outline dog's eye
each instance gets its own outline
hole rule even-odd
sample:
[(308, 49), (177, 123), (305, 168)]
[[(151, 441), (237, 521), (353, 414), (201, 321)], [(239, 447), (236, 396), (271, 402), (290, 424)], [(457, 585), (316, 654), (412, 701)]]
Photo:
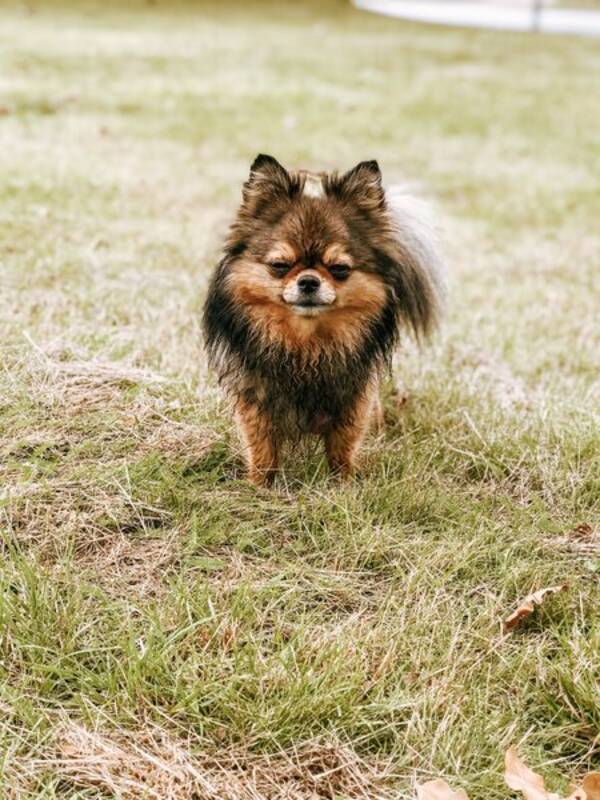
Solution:
[(343, 280), (347, 279), (350, 273), (350, 267), (345, 264), (333, 264), (328, 268), (331, 275), (337, 280)]
[(288, 262), (281, 261), (270, 262), (269, 266), (277, 275), (282, 276), (286, 274), (290, 270), (291, 266)]

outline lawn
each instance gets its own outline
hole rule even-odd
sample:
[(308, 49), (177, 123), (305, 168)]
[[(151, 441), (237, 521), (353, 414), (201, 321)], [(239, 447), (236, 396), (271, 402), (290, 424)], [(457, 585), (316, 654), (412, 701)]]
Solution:
[[(108, 3), (5, 2), (0, 13), (0, 532), (0, 771), (3, 798), (329, 798), (414, 798), (414, 782), (441, 776), (476, 800), (511, 797), (502, 780), (503, 753), (512, 743), (558, 792), (588, 769), (600, 769), (600, 432), (598, 427), (600, 219), (600, 50), (593, 40), (425, 27), (357, 12), (342, 3)], [(201, 351), (200, 314), (206, 285), (251, 160), (261, 150), (289, 165), (348, 169), (361, 159), (378, 158), (388, 184), (407, 183), (437, 208), (449, 270), (448, 308), (442, 333), (421, 355), (406, 342), (386, 388), (387, 433), (368, 442), (363, 473), (346, 484), (330, 479), (316, 447), (295, 455), (272, 492), (246, 483), (231, 419)], [(560, 583), (569, 584), (512, 633), (502, 637), (499, 624), (530, 591)]]

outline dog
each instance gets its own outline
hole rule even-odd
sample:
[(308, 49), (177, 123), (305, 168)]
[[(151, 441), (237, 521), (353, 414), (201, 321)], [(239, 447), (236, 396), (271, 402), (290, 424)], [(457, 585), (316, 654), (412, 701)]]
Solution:
[(377, 161), (363, 161), (345, 174), (286, 170), (274, 157), (261, 154), (254, 160), (242, 193), (242, 201), (225, 243), (224, 254), (211, 279), (204, 308), (203, 327), (209, 361), (232, 402), (251, 481), (260, 484), (270, 484), (278, 468), (282, 445), (308, 433), (323, 438), (330, 470), (345, 477), (353, 472), (360, 446), (371, 423), (382, 425), (379, 383), (403, 330), (421, 342), (435, 329), (440, 315), (442, 292), (440, 261), (431, 235), (406, 204), (399, 204), (386, 194)]

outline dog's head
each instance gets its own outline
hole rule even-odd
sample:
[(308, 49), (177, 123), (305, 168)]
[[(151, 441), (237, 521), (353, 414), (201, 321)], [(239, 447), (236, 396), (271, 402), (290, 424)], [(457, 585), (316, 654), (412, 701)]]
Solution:
[(378, 164), (374, 161), (362, 162), (344, 175), (288, 171), (271, 156), (257, 156), (243, 189), (243, 200), (226, 243), (226, 255), (217, 279), (234, 306), (244, 313), (264, 338), (289, 346), (316, 346), (317, 342), (343, 343), (349, 348), (357, 347), (368, 329), (373, 336), (374, 325), (379, 324), (378, 336), (393, 339), (399, 323), (404, 319), (417, 335), (428, 332), (436, 315), (434, 284), (416, 244), (405, 241), (387, 205)]

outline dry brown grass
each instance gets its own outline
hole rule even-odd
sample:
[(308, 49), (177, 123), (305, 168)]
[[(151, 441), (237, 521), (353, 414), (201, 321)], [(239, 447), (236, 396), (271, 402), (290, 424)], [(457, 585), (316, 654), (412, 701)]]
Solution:
[(46, 745), (46, 754), (16, 759), (9, 773), (13, 787), (19, 787), (12, 796), (16, 798), (34, 792), (40, 773), (55, 775), (66, 794), (75, 789), (95, 789), (121, 800), (333, 800), (340, 797), (376, 800), (390, 800), (398, 795), (384, 788), (390, 777), (390, 765), (382, 761), (361, 759), (349, 746), (334, 741), (314, 740), (280, 754), (261, 756), (233, 748), (214, 753), (207, 751), (205, 743), (167, 734), (163, 728), (151, 727), (131, 733), (107, 733), (100, 730), (92, 730), (70, 720), (63, 719), (55, 727)]

